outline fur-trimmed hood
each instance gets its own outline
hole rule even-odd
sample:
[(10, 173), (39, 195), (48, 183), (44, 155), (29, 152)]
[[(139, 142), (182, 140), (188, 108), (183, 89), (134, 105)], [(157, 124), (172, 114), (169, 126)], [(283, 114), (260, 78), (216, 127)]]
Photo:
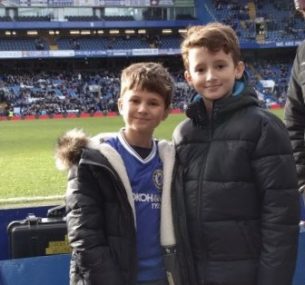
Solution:
[(102, 143), (105, 138), (116, 135), (113, 133), (106, 133), (100, 134), (95, 137), (89, 137), (83, 130), (79, 129), (72, 129), (64, 134), (64, 135), (58, 138), (57, 142), (55, 155), (56, 167), (60, 170), (68, 170), (74, 166), (78, 165), (80, 161), (82, 150), (86, 148), (98, 149), (100, 144)]
[[(56, 165), (59, 170), (68, 170), (70, 171), (76, 168), (79, 163), (90, 163), (90, 161), (85, 161), (81, 160), (81, 156), (83, 148), (88, 148), (97, 150), (104, 156), (105, 156), (120, 178), (125, 188), (127, 195), (127, 197), (133, 211), (134, 219), (136, 221), (134, 201), (133, 200), (132, 190), (124, 163), (121, 157), (117, 151), (107, 143), (104, 143), (105, 139), (116, 135), (116, 133), (102, 133), (94, 137), (88, 137), (85, 132), (79, 129), (73, 129), (64, 134), (63, 136), (58, 139), (55, 155)], [(173, 144), (164, 140), (158, 141), (158, 147), (160, 158), (163, 163), (163, 184), (161, 210), (161, 244), (164, 246), (171, 246), (175, 244), (172, 214), (171, 195), (171, 190), (172, 176), (175, 158), (175, 150)]]

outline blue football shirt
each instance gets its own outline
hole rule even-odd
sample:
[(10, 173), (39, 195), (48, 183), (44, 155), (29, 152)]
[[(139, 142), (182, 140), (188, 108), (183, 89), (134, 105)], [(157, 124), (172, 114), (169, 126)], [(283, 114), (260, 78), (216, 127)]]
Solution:
[(137, 242), (138, 274), (138, 281), (149, 281), (162, 279), (166, 277), (160, 242), (160, 218), (161, 194), (163, 183), (163, 166), (158, 154), (157, 142), (153, 140), (153, 146), (150, 153), (146, 158), (142, 158), (127, 142), (124, 138), (122, 130), (116, 137), (111, 138), (107, 141), (121, 156), (124, 162), (130, 182), (132, 188), (136, 214), (137, 228), (136, 234)]

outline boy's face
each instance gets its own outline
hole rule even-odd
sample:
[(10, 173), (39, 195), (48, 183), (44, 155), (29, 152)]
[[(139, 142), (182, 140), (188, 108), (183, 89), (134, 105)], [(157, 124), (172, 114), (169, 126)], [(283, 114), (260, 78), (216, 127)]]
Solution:
[(118, 101), (118, 106), (120, 113), (123, 117), (125, 123), (125, 127), (126, 131), (145, 134), (150, 136), (153, 134), (154, 130), (160, 123), (163, 120), (167, 117), (168, 111), (165, 107), (165, 101), (159, 94), (152, 92), (144, 90), (127, 90), (123, 95)]
[(212, 104), (213, 101), (229, 95), (232, 93), (233, 87), (236, 79), (240, 79), (244, 70), (244, 64), (241, 62), (235, 67), (231, 53), (227, 54), (222, 50), (215, 52), (210, 52), (206, 47), (190, 48), (188, 57), (189, 61), (189, 70), (185, 71), (185, 77), (189, 85), (193, 86), (198, 93), (203, 97), (205, 103)]

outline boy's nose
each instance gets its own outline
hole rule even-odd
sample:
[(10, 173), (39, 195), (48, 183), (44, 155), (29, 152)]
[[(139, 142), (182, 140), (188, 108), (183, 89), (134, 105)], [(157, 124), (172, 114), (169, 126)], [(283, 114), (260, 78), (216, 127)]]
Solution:
[(147, 111), (147, 107), (145, 103), (141, 103), (138, 108), (138, 112), (146, 112)]
[(208, 71), (207, 69), (206, 76), (206, 80), (208, 81), (213, 79), (214, 75), (212, 70), (210, 68)]

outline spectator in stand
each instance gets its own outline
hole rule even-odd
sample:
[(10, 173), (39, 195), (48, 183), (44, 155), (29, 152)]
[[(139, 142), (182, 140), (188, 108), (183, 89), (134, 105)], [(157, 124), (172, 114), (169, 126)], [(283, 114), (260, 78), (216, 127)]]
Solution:
[(44, 44), (42, 39), (41, 38), (37, 38), (35, 41), (35, 46), (37, 50), (44, 50)]
[[(289, 134), (292, 146), (297, 169), (299, 190), (304, 198), (305, 182), (305, 108), (305, 87), (304, 83), (305, 77), (305, 41), (298, 47), (296, 56), (293, 65), (287, 94), (287, 98), (285, 108), (285, 121)], [(305, 0), (295, 0), (295, 8), (305, 16)], [(305, 220), (304, 202), (302, 202), (301, 220)]]
[(173, 136), (177, 152), (173, 188), (173, 200), (179, 261), (182, 268), (183, 285), (291, 285), (296, 261), (299, 227), (299, 206), (296, 171), (290, 143), (286, 128), (279, 118), (260, 107), (254, 91), (247, 83), (244, 73), (244, 64), (241, 60), (239, 42), (235, 32), (231, 27), (218, 23), (212, 23), (205, 26), (194, 26), (189, 29), (181, 46), (186, 81), (198, 92), (186, 111), (187, 118), (176, 129)]

